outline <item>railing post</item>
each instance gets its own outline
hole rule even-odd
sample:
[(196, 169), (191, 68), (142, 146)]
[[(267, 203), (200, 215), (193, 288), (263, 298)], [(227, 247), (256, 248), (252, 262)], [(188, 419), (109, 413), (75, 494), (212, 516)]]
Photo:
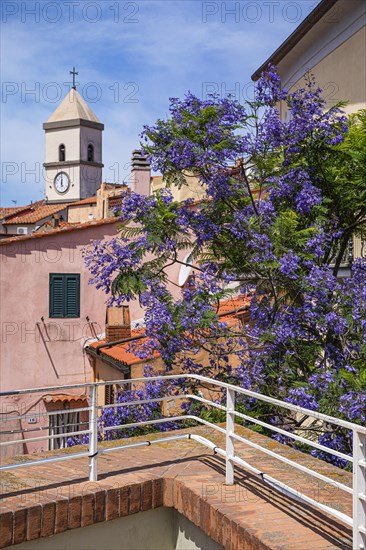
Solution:
[(89, 437), (89, 481), (96, 482), (98, 477), (97, 466), (98, 440), (97, 441), (98, 429), (97, 423), (98, 417), (98, 386), (94, 384), (89, 387), (89, 404), (90, 408), (89, 415), (89, 428), (90, 432)]
[(353, 513), (353, 550), (366, 550), (366, 503), (365, 499), (366, 487), (366, 435), (361, 433), (356, 428), (353, 431)]
[(226, 403), (226, 470), (226, 485), (234, 485), (234, 467), (233, 463), (231, 459), (234, 455), (234, 438), (231, 436), (234, 432), (234, 423), (235, 417), (234, 413), (235, 407), (235, 394), (234, 390), (227, 388)]

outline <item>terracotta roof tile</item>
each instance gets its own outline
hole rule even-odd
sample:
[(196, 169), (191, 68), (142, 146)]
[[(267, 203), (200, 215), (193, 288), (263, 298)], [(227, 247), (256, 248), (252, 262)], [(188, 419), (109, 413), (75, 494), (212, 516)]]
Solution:
[(96, 196), (92, 196), (73, 203), (69, 203), (69, 205), (70, 207), (82, 205), (91, 204), (96, 204), (97, 202), (97, 198)]
[(47, 403), (67, 402), (76, 401), (87, 401), (88, 397), (84, 394), (77, 394), (79, 395), (71, 394), (48, 394), (43, 396), (43, 400)]
[(3, 223), (8, 223), (8, 221), (12, 219), (19, 216), (33, 211), (46, 203), (42, 200), (31, 204), (16, 208), (15, 211), (10, 212), (5, 214), (5, 218), (3, 219), (8, 220), (7, 221)]
[[(226, 322), (230, 326), (237, 324), (238, 316), (247, 315), (246, 311), (242, 312), (242, 308), (248, 306), (249, 308), (251, 298), (245, 295), (240, 295), (221, 302), (218, 314), (221, 316), (220, 321)], [(101, 356), (105, 355), (128, 366), (140, 363), (147, 361), (138, 357), (132, 353), (127, 351), (132, 341), (121, 344), (117, 344), (111, 347), (101, 348), (100, 352)], [(95, 349), (100, 345), (107, 342), (104, 340), (91, 343), (88, 347)], [(132, 331), (132, 337), (140, 336), (142, 331)], [(148, 338), (143, 338), (138, 341), (142, 345), (148, 342)], [(160, 356), (156, 351), (154, 355), (156, 359)]]
[(23, 210), (28, 207), (20, 206), (18, 207), (6, 207), (0, 208), (0, 219), (3, 219), (9, 216), (11, 216)]
[(251, 299), (251, 297), (246, 295), (239, 295), (226, 300), (221, 302), (219, 306), (218, 315), (223, 315), (223, 314), (237, 310), (240, 310), (245, 307), (249, 307)]
[(10, 225), (33, 224), (46, 218), (68, 207), (70, 203), (47, 204), (43, 201), (39, 201), (41, 202), (29, 205), (29, 209), (25, 212), (21, 212), (17, 215), (5, 220), (3, 225)]
[[(127, 351), (128, 344), (123, 344), (121, 345), (114, 346), (110, 348), (103, 348), (102, 353), (128, 366), (147, 361), (138, 357), (132, 353)], [(139, 342), (147, 342), (147, 339), (143, 339)], [(156, 355), (157, 357), (160, 355)]]
[[(131, 365), (143, 362), (146, 360), (141, 359), (132, 353), (127, 351), (128, 347), (130, 346), (131, 342), (126, 342), (126, 343), (115, 345), (109, 348), (107, 347), (101, 349), (101, 354), (106, 355), (126, 365)], [(105, 339), (100, 341), (94, 342), (89, 345), (90, 348), (97, 348), (99, 345), (107, 343)], [(141, 335), (141, 331), (132, 331), (132, 337), (136, 337)], [(140, 344), (145, 344), (148, 340), (148, 338), (143, 338), (139, 340)], [(155, 353), (155, 357), (159, 357), (159, 353)]]

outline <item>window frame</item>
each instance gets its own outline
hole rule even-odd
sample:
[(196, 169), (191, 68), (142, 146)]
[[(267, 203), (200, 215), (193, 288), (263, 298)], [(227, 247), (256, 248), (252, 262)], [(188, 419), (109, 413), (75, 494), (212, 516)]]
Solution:
[[(49, 318), (80, 318), (80, 273), (49, 273)], [(75, 312), (71, 313), (68, 310), (67, 301), (68, 293), (67, 286), (67, 282), (68, 278), (76, 280), (76, 293)], [(62, 314), (55, 314), (55, 306), (54, 283), (55, 279), (62, 277), (62, 298), (61, 296), (62, 304)]]
[(56, 412), (49, 415), (49, 436), (58, 435), (62, 437), (49, 439), (49, 450), (62, 449), (67, 447), (67, 441), (69, 433), (77, 432), (81, 430), (81, 425), (80, 412), (76, 409), (68, 410), (70, 409), (65, 409), (65, 410)]
[[(64, 145), (63, 143), (59, 145), (59, 162), (66, 162), (66, 150), (65, 143)], [(64, 158), (61, 158), (62, 157)]]
[[(87, 161), (90, 162), (94, 162), (94, 145), (91, 143), (89, 143), (87, 147)], [(89, 152), (91, 152), (90, 156), (92, 157), (90, 159), (89, 157)]]

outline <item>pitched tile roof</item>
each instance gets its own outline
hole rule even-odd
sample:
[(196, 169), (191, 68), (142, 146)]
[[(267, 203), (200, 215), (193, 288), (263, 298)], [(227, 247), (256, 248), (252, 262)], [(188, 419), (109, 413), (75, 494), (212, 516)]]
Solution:
[(94, 226), (98, 226), (111, 224), (116, 223), (121, 223), (118, 219), (114, 218), (108, 219), (94, 220), (83, 223), (73, 224), (62, 224), (62, 226), (54, 229), (50, 232), (49, 231), (41, 232), (35, 232), (29, 235), (24, 235), (13, 237), (8, 238), (0, 240), (0, 246), (9, 244), (30, 239), (34, 239), (48, 237), (51, 235), (57, 234), (63, 232), (71, 232), (71, 231), (87, 229)]
[[(127, 351), (131, 343), (130, 341), (125, 343), (112, 346), (113, 347), (106, 347), (101, 349), (101, 354), (106, 355), (111, 358), (128, 366), (147, 361), (138, 357), (132, 353)], [(108, 343), (105, 340), (94, 342), (87, 346), (95, 350), (99, 345)], [(141, 331), (132, 331), (131, 334), (132, 338), (141, 336)], [(144, 338), (140, 338), (138, 342), (142, 345), (148, 342), (148, 337)], [(156, 358), (160, 356), (160, 354), (154, 353)]]
[[(221, 321), (225, 322), (229, 325), (235, 325), (239, 316), (245, 315), (245, 317), (250, 317), (248, 312), (251, 298), (245, 295), (240, 295), (221, 302), (218, 312)], [(112, 347), (104, 347), (100, 349), (100, 354), (101, 356), (105, 355), (115, 360), (128, 366), (130, 366), (147, 361), (146, 359), (142, 359), (128, 351), (131, 341), (125, 343), (113, 345)], [(148, 342), (148, 338), (141, 338), (141, 330), (139, 331), (132, 331), (132, 338), (139, 337), (139, 344), (143, 345)], [(95, 350), (100, 344), (106, 344), (105, 340), (94, 342), (87, 346)], [(155, 352), (153, 357), (157, 358), (161, 355)]]
[(63, 210), (68, 207), (71, 203), (46, 204), (46, 201), (40, 201), (30, 205), (16, 215), (6, 218), (3, 223), (5, 225), (12, 225), (33, 224), (46, 218), (58, 212)]
[(240, 295), (238, 296), (232, 297), (224, 301), (220, 302), (218, 313), (219, 316), (225, 315), (230, 315), (230, 314), (234, 315), (239, 312), (249, 308), (251, 299), (251, 297), (246, 295)]
[(11, 216), (23, 210), (28, 207), (18, 206), (20, 207), (6, 207), (0, 208), (0, 219), (3, 219), (9, 216)]
[(83, 394), (77, 394), (79, 395), (71, 394), (48, 394), (43, 396), (43, 401), (47, 403), (57, 403), (61, 402), (62, 403), (74, 401), (88, 401), (88, 399), (87, 395)]
[(81, 205), (92, 204), (96, 204), (97, 202), (97, 198), (96, 196), (92, 196), (73, 203), (69, 203), (69, 207), (77, 206)]

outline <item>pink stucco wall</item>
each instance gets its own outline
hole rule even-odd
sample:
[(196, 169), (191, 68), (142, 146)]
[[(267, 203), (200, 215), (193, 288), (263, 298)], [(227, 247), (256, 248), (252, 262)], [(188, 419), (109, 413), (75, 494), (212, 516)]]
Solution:
[[(88, 283), (90, 275), (85, 266), (82, 256), (82, 249), (93, 240), (106, 239), (116, 235), (116, 225), (110, 222), (76, 230), (56, 232), (35, 238), (0, 244), (1, 290), (1, 370), (0, 391), (4, 391), (82, 383), (92, 381), (92, 370), (83, 348), (87, 338), (94, 338), (86, 317), (93, 321), (97, 334), (104, 333), (106, 294)], [(80, 273), (80, 319), (49, 319), (49, 273)], [(0, 404), (2, 417), (8, 417), (11, 411), (22, 413), (42, 412), (46, 410), (42, 393), (17, 397), (3, 397)], [(40, 417), (35, 424), (29, 424), (27, 420), (22, 420), (22, 428), (30, 430), (42, 426), (48, 427), (48, 417)], [(130, 304), (131, 320), (143, 318), (143, 312), (136, 301)], [(48, 448), (47, 441), (24, 445), (24, 453)], [(170, 268), (169, 278), (176, 283), (180, 266)], [(42, 434), (30, 431), (25, 437), (36, 437)], [(11, 455), (13, 446), (3, 448)], [(3, 422), (0, 430), (6, 429), (7, 422)], [(74, 390), (81, 395), (84, 390)]]
[[(0, 245), (1, 261), (1, 375), (0, 386), (2, 392), (10, 390), (52, 386), (87, 382), (92, 380), (92, 370), (83, 349), (86, 339), (93, 336), (86, 316), (95, 323), (96, 333), (104, 332), (106, 294), (88, 284), (89, 276), (82, 257), (82, 250), (91, 240), (108, 238), (116, 234), (116, 227), (113, 223), (92, 226), (78, 230), (48, 234), (38, 237)], [(68, 319), (49, 319), (49, 273), (80, 273), (80, 318)], [(1, 412), (3, 418), (12, 411), (23, 413), (27, 411), (31, 413), (45, 411), (42, 393), (17, 397), (9, 397), (1, 399)], [(22, 422), (23, 429), (33, 429), (48, 424), (48, 417), (41, 417), (36, 424), (29, 424), (27, 420)], [(47, 442), (26, 445), (24, 451), (47, 449)], [(35, 437), (42, 434), (30, 431), (27, 437)], [(3, 447), (10, 450), (5, 454), (11, 454), (12, 447)], [(2, 430), (7, 422), (2, 422)], [(83, 389), (75, 393), (84, 393)]]

